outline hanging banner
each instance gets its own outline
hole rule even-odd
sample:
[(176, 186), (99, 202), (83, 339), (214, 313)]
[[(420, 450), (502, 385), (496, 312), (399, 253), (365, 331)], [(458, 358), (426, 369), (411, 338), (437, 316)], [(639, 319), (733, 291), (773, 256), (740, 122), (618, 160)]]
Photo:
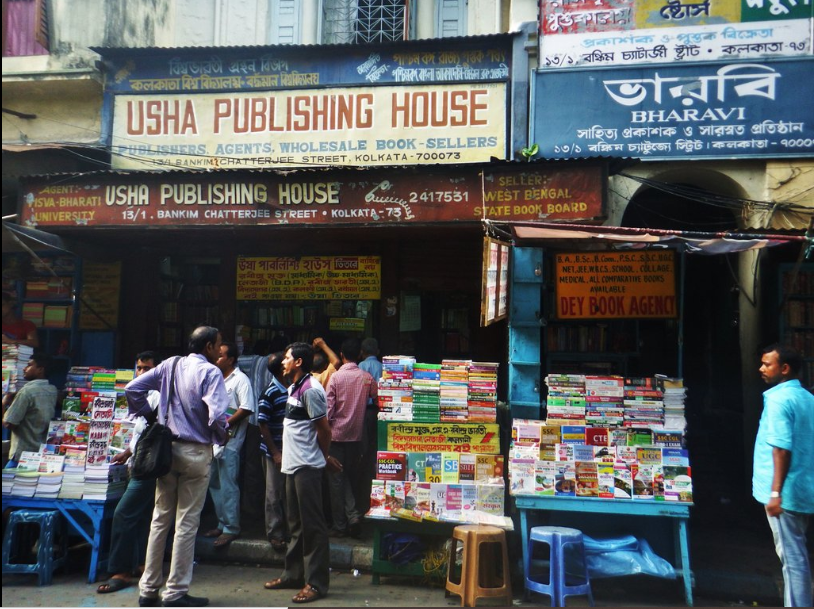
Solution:
[(237, 257), (237, 300), (379, 300), (381, 291), (381, 261), (379, 256), (313, 256), (297, 258)]
[(463, 453), (500, 454), (499, 425), (492, 423), (477, 424), (431, 423), (422, 423), (400, 422), (387, 425), (386, 451), (411, 452), (456, 452)]
[(676, 318), (678, 314), (675, 274), (675, 251), (662, 251), (630, 252), (585, 252), (556, 254), (555, 259), (556, 312), (557, 319), (652, 318)]

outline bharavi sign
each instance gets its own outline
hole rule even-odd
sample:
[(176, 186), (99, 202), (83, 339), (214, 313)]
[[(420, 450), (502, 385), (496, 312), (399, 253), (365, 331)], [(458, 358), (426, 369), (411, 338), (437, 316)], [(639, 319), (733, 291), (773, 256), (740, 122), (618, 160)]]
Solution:
[(809, 101), (814, 98), (814, 59), (754, 63), (750, 62), (653, 66), (626, 69), (564, 70), (537, 72), (533, 86), (531, 140), (539, 144), (541, 157), (564, 158), (602, 156), (633, 157), (650, 159), (806, 156), (814, 153), (814, 119)]
[(626, 252), (588, 252), (557, 254), (555, 261), (556, 313), (558, 319), (637, 318), (676, 318), (678, 313), (675, 274), (675, 259), (673, 251)]

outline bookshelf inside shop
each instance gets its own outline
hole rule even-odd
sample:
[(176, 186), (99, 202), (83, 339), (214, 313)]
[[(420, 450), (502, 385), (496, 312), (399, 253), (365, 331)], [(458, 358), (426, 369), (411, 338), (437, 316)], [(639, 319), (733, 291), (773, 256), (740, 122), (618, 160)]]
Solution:
[(599, 320), (595, 322), (554, 320), (549, 321), (543, 330), (547, 370), (552, 373), (616, 374), (627, 375), (630, 358), (638, 356), (639, 334), (639, 320), (623, 319), (621, 320)]
[(318, 336), (371, 336), (373, 332), (372, 319), (375, 301), (369, 300), (265, 300), (261, 301), (238, 301), (239, 333), (242, 337), (246, 349), (251, 351), (257, 341), (273, 341), (278, 336), (286, 342), (298, 341), (309, 342)]
[(3, 255), (3, 290), (16, 295), (19, 306), (18, 315), (30, 321), (38, 328), (39, 348), (52, 357), (54, 362), (51, 381), (61, 387), (70, 364), (71, 355), (76, 351), (78, 310), (77, 303), (80, 281), (80, 261), (75, 257), (67, 254), (59, 255), (40, 254), (38, 259), (32, 259), (29, 254)]
[(801, 380), (805, 386), (810, 387), (814, 381), (814, 264), (806, 263), (798, 266), (793, 264), (780, 265), (779, 283), (780, 305), (780, 340), (794, 346), (804, 357)]
[(199, 258), (177, 259), (166, 258), (161, 262), (159, 287), (161, 300), (159, 331), (159, 342), (161, 349), (169, 352), (184, 351), (186, 338), (196, 326), (203, 324), (218, 326), (219, 302), (220, 260), (216, 258)]

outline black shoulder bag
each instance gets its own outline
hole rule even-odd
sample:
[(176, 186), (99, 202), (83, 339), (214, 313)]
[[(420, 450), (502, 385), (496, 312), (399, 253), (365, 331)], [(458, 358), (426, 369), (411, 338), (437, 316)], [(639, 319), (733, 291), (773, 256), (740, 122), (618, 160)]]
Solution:
[[(130, 475), (137, 480), (153, 480), (164, 476), (171, 470), (172, 462), (172, 448), (173, 434), (167, 426), (158, 422), (157, 418), (145, 429), (136, 444)], [(168, 394), (166, 402), (168, 418), (175, 387), (175, 371), (180, 357), (176, 357), (172, 367)], [(160, 410), (160, 404), (157, 410)]]

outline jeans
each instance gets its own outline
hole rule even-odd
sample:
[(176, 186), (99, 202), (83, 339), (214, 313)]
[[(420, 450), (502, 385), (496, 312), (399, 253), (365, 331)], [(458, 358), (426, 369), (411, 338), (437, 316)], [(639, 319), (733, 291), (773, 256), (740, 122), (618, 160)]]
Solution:
[(806, 531), (809, 518), (808, 514), (795, 513), (784, 510), (778, 518), (767, 516), (774, 540), (776, 551), (781, 561), (784, 581), (784, 606), (789, 607), (812, 607), (812, 577), (806, 545)]
[(265, 499), (265, 522), (267, 538), (273, 540), (286, 541), (287, 537), (284, 504), (285, 506), (285, 475), (281, 473), (280, 465), (275, 465), (273, 459), (262, 456), (262, 465), (265, 475), (266, 486)]
[(356, 492), (359, 475), (362, 447), (362, 442), (332, 442), (329, 449), (329, 454), (337, 459), (343, 465), (343, 471), (329, 474), (329, 484), (332, 513), (333, 527), (336, 531), (347, 531), (349, 526), (358, 522), (360, 518), (356, 505)]
[(226, 448), (220, 458), (212, 460), (212, 471), (209, 488), (219, 522), (218, 527), (225, 534), (240, 534), (240, 492), (238, 484), (238, 480), (240, 469), (240, 452)]
[(131, 573), (145, 563), (147, 540), (155, 498), (156, 480), (138, 480), (130, 478), (126, 490), (116, 507), (112, 523), (110, 552), (108, 562), (108, 571), (113, 574), (122, 573)]

